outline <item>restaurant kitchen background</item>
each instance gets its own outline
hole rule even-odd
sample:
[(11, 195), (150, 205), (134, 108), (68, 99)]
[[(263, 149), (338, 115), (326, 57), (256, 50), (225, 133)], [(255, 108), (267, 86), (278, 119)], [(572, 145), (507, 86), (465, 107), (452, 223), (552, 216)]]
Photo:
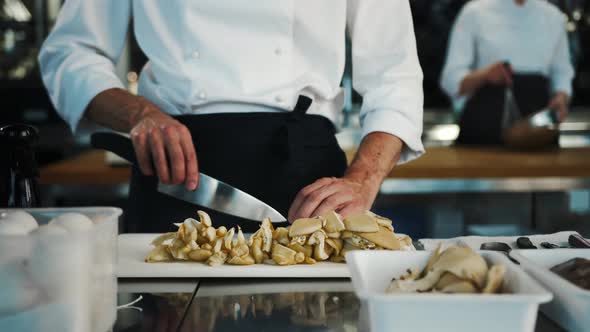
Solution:
[[(530, 183), (520, 178), (462, 179), (461, 177), (413, 180), (385, 180), (374, 210), (395, 220), (396, 230), (416, 238), (427, 237), (443, 238), (467, 234), (483, 235), (549, 233), (570, 228), (590, 236), (590, 190), (590, 179), (582, 176), (552, 177), (534, 177)], [(40, 46), (51, 28), (61, 6), (61, 0), (0, 0), (0, 125), (12, 123), (28, 123), (38, 128), (40, 139), (35, 149), (40, 169), (89, 150), (89, 134), (96, 128), (86, 122), (74, 137), (68, 127), (59, 117), (52, 106), (40, 78), (37, 57)], [(450, 102), (439, 86), (439, 76), (444, 63), (449, 33), (455, 18), (466, 0), (411, 0), (419, 55), (424, 74), (425, 107), (423, 140), (427, 148), (452, 146), (459, 130)], [(575, 68), (574, 91), (569, 116), (561, 126), (560, 146), (565, 148), (590, 146), (590, 0), (553, 0), (565, 15), (572, 62)], [(124, 207), (128, 184), (104, 179), (94, 179), (90, 185), (86, 182), (47, 180), (40, 176), (42, 206), (73, 206), (104, 205)], [(357, 145), (360, 138), (358, 115), (361, 99), (352, 89), (349, 63), (342, 83), (347, 96), (339, 142), (344, 149)], [(130, 32), (127, 45), (117, 66), (117, 73), (131, 92), (137, 92), (137, 75), (146, 60)], [(501, 170), (503, 164), (494, 166)]]

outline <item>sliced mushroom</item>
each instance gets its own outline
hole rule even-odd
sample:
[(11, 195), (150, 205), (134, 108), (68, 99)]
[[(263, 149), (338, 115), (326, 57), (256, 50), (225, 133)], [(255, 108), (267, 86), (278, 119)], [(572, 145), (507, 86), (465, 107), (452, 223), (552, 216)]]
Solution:
[(196, 212), (199, 217), (200, 221), (203, 225), (207, 227), (211, 227), (212, 225), (211, 219), (209, 215), (205, 212), (200, 210)]
[(252, 244), (250, 247), (252, 254), (256, 264), (259, 264), (263, 262), (264, 258), (264, 254), (262, 250), (262, 240), (260, 237), (256, 237), (252, 239)]
[(488, 271), (486, 284), (482, 291), (484, 293), (491, 294), (500, 292), (503, 282), (504, 277), (506, 270), (505, 266), (501, 265), (493, 265)]
[(455, 283), (464, 281), (452, 273), (448, 272), (445, 273), (444, 273), (436, 284), (435, 289), (439, 290), (439, 291), (452, 284)]
[(326, 244), (333, 248), (335, 255), (339, 255), (342, 249), (343, 245), (343, 241), (340, 239), (327, 238), (326, 240)]
[(443, 293), (478, 293), (478, 289), (474, 286), (472, 282), (465, 280), (460, 280), (460, 281), (450, 284), (440, 290)]
[(232, 248), (233, 241), (234, 235), (234, 228), (232, 227), (224, 236), (224, 248), (227, 250), (231, 250)]
[(199, 262), (203, 262), (213, 255), (213, 254), (210, 250), (198, 249), (190, 252), (189, 252), (188, 256), (191, 260)]
[(345, 230), (345, 225), (340, 215), (334, 211), (331, 212), (323, 216), (323, 218), (325, 221), (324, 230), (328, 233), (337, 233), (342, 231)]
[(361, 232), (366, 233), (375, 232), (379, 231), (379, 226), (376, 221), (374, 217), (371, 216), (366, 213), (362, 213), (356, 215), (350, 216), (344, 219), (344, 223), (347, 230), (354, 232)]
[(283, 227), (279, 227), (274, 230), (272, 237), (272, 239), (277, 241), (279, 243), (286, 246), (289, 244), (289, 231), (287, 228)]
[(223, 243), (223, 238), (219, 238), (214, 242), (213, 247), (213, 251), (214, 253), (218, 253), (218, 252), (222, 251)]
[(307, 237), (306, 235), (303, 235), (299, 236), (293, 237), (289, 243), (290, 244), (294, 244), (305, 245), (305, 244), (307, 241)]
[(213, 227), (208, 227), (205, 232), (205, 236), (210, 243), (215, 241), (216, 237), (216, 229)]
[(318, 230), (309, 237), (308, 244), (314, 246), (314, 254), (313, 258), (320, 261), (327, 260), (330, 255), (329, 250), (325, 244), (326, 238), (326, 233), (322, 230)]
[(399, 250), (401, 246), (395, 234), (388, 229), (384, 227), (379, 226), (377, 232), (365, 233), (358, 233), (358, 236), (368, 241), (376, 246), (379, 246), (391, 250)]
[(173, 260), (173, 257), (167, 249), (168, 248), (164, 245), (156, 245), (150, 252), (145, 259), (145, 262), (160, 262), (169, 261)]
[(307, 264), (311, 265), (316, 263), (317, 261), (314, 259), (310, 257), (306, 256), (304, 260), (304, 263)]
[(235, 256), (230, 258), (227, 262), (227, 264), (234, 265), (251, 265), (255, 264), (255, 260), (252, 256), (245, 254), (247, 255), (241, 256)]
[(227, 228), (224, 226), (219, 226), (221, 227), (217, 228), (216, 233), (217, 237), (224, 237), (227, 232)]
[(201, 248), (202, 249), (209, 250), (209, 251), (213, 250), (213, 246), (211, 244), (207, 243), (206, 243), (202, 245)]
[(294, 221), (293, 223), (289, 228), (289, 236), (292, 238), (303, 235), (308, 235), (314, 233), (322, 228), (322, 221), (317, 218), (301, 218)]
[(262, 222), (259, 230), (252, 235), (251, 240), (252, 241), (254, 237), (260, 237), (262, 240), (262, 252), (270, 252), (272, 247), (273, 235), (274, 230), (271, 223), (270, 218), (265, 218)]
[(165, 242), (171, 240), (175, 238), (177, 233), (175, 232), (168, 232), (170, 233), (165, 233), (160, 235), (154, 239), (151, 243), (153, 246), (157, 246), (161, 245)]
[(277, 243), (277, 244), (273, 245), (272, 252), (272, 259), (279, 265), (292, 265), (296, 264), (295, 255), (298, 253), (293, 250), (289, 248)]
[(344, 239), (344, 243), (348, 243), (357, 248), (366, 250), (367, 249), (375, 249), (375, 244), (372, 242), (363, 238), (356, 234), (351, 234), (353, 235), (349, 238)]
[(305, 258), (305, 257), (304, 253), (300, 252), (297, 252), (295, 256), (295, 261), (296, 263), (300, 263), (304, 262)]
[(223, 251), (220, 251), (215, 253), (211, 256), (209, 258), (206, 263), (210, 266), (219, 266), (224, 264), (227, 258), (227, 253)]
[(346, 261), (345, 258), (346, 257), (340, 256), (331, 256), (330, 261), (336, 263), (344, 263)]
[(341, 232), (336, 232), (334, 233), (326, 233), (327, 237), (331, 238), (338, 239), (341, 237)]
[(296, 251), (296, 252), (300, 252), (304, 254), (307, 257), (311, 257), (313, 253), (313, 247), (308, 245), (306, 245), (304, 246), (298, 243), (293, 243), (288, 245), (289, 248)]

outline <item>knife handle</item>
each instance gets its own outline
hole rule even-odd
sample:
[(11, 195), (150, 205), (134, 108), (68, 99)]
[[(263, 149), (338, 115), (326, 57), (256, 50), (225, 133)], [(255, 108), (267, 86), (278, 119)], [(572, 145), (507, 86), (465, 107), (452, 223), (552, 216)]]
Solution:
[(568, 242), (572, 247), (577, 248), (583, 248), (585, 249), (590, 248), (590, 241), (589, 241), (578, 234), (573, 234), (569, 236), (568, 241)]
[(108, 132), (99, 132), (91, 134), (91, 144), (94, 148), (99, 149), (103, 149), (112, 152), (121, 157), (125, 159), (131, 163), (137, 165), (137, 161), (135, 151), (132, 143), (130, 139), (122, 135), (114, 133)]

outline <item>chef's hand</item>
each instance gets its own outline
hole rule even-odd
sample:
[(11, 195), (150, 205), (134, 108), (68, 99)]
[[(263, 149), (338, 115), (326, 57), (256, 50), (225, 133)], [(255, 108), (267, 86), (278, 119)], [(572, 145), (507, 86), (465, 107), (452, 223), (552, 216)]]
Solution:
[(548, 105), (548, 108), (554, 109), (558, 112), (558, 116), (559, 122), (563, 122), (565, 119), (568, 113), (568, 107), (569, 99), (568, 95), (564, 92), (557, 92), (550, 101)]
[(355, 179), (350, 179), (346, 177), (340, 178), (322, 178), (311, 184), (303, 188), (297, 195), (288, 213), (288, 221), (293, 221), (300, 218), (313, 217), (325, 214), (332, 211), (335, 211), (345, 216), (369, 210), (376, 196), (378, 189), (370, 185), (364, 185), (362, 182)]
[(170, 116), (162, 112), (154, 105), (143, 98), (139, 97), (142, 110), (134, 120), (130, 134), (135, 150), (139, 166), (143, 174), (149, 176), (156, 174), (161, 182), (167, 184), (184, 184), (188, 190), (195, 190), (198, 184), (198, 169), (197, 158), (190, 131), (182, 124)]
[(300, 190), (290, 208), (288, 214), (288, 220), (292, 222), (300, 218), (313, 217), (333, 211), (339, 212), (344, 217), (365, 211), (370, 209), (377, 195), (382, 182), (390, 172), (399, 159), (403, 144), (399, 138), (390, 134), (381, 132), (373, 132), (364, 137), (353, 161), (342, 178), (322, 178)]
[(504, 62), (498, 62), (488, 66), (484, 70), (486, 82), (496, 85), (509, 86), (513, 85), (512, 84), (512, 73), (510, 67)]
[(157, 174), (162, 183), (184, 184), (190, 190), (195, 190), (198, 184), (198, 167), (197, 158), (190, 132), (185, 126), (160, 110), (145, 98), (136, 96), (123, 89), (113, 88), (101, 92), (93, 98), (86, 110), (84, 116), (94, 122), (117, 131), (130, 133), (138, 161), (142, 173), (149, 176)]

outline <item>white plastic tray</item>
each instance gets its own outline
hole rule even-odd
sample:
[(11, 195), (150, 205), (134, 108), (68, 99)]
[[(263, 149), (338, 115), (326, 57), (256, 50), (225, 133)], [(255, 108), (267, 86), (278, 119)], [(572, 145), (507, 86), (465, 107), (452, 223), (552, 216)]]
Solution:
[(242, 278), (346, 278), (350, 276), (347, 265), (342, 263), (322, 262), (311, 265), (276, 266), (261, 264), (246, 266), (236, 266), (226, 265), (211, 267), (203, 263), (193, 262), (175, 262), (147, 263), (143, 261), (152, 247), (150, 243), (158, 234), (120, 234), (118, 240), (118, 263), (116, 273), (119, 278)]
[(522, 267), (544, 286), (554, 294), (554, 299), (551, 303), (541, 306), (541, 310), (545, 313), (552, 319), (557, 322), (568, 331), (590, 331), (590, 291), (586, 290), (575, 285), (557, 275), (549, 270), (551, 267), (577, 257), (590, 259), (590, 250), (586, 249), (555, 249), (551, 250), (515, 250), (510, 254), (520, 262)]
[(347, 254), (346, 258), (350, 269), (353, 286), (368, 313), (372, 332), (391, 331), (448, 331), (457, 332), (461, 331), (496, 332), (530, 332), (534, 330), (539, 303), (549, 302), (553, 296), (516, 265), (512, 264), (504, 255), (494, 252), (480, 252), (488, 263), (497, 263), (505, 265), (507, 269), (504, 286), (505, 294), (484, 295), (478, 294), (412, 294), (396, 295), (386, 294), (385, 290), (393, 277), (397, 278), (406, 273), (408, 268), (424, 268), (431, 252), (354, 251)]

